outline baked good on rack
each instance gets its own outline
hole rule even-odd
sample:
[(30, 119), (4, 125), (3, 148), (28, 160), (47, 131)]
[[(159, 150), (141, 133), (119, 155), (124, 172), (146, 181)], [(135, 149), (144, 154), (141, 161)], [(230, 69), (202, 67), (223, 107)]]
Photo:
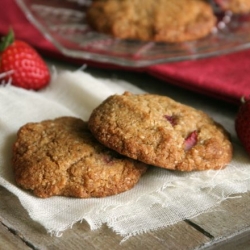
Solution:
[(89, 128), (94, 136), (103, 144), (119, 153), (140, 161), (156, 166), (168, 169), (185, 171), (215, 169), (222, 169), (229, 163), (232, 157), (232, 147), (228, 134), (223, 127), (211, 119), (208, 115), (203, 112), (175, 101), (165, 96), (149, 94), (143, 94), (137, 95), (126, 92), (122, 95), (114, 95), (109, 97), (92, 112), (88, 124)]
[(137, 183), (141, 176), (146, 170), (147, 166), (140, 162), (124, 157), (100, 144), (92, 135), (87, 127), (87, 123), (77, 118), (69, 117), (61, 117), (54, 120), (48, 120), (36, 123), (29, 123), (21, 127), (18, 132), (17, 139), (13, 147), (13, 159), (14, 173), (17, 184), (24, 188), (32, 191), (36, 196), (44, 198), (57, 195), (85, 198), (92, 197), (102, 197), (120, 193), (130, 189)]
[(240, 14), (249, 13), (250, 11), (250, 0), (215, 0), (216, 3), (225, 11), (231, 11), (236, 14)]
[(143, 0), (94, 0), (87, 11), (86, 16), (87, 21), (92, 28), (99, 32), (106, 33), (118, 38), (127, 39), (131, 39), (148, 40), (160, 42), (180, 42), (202, 38), (210, 33), (216, 22), (216, 18), (211, 7), (208, 2), (201, 0)]

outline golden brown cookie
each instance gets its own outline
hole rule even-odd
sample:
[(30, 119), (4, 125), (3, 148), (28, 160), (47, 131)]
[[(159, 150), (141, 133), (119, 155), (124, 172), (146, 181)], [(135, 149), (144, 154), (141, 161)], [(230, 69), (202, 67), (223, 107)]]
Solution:
[(102, 143), (108, 147), (122, 154), (137, 160), (156, 166), (168, 169), (186, 171), (224, 168), (227, 163), (229, 163), (232, 157), (232, 146), (228, 134), (223, 127), (211, 119), (208, 115), (203, 112), (177, 102), (165, 96), (146, 94), (136, 95), (126, 92), (122, 95), (113, 95), (108, 98), (92, 112), (89, 121), (89, 127), (94, 136)]
[(18, 132), (17, 139), (13, 147), (13, 159), (14, 173), (17, 184), (24, 188), (32, 191), (36, 196), (44, 198), (57, 195), (85, 198), (92, 197), (103, 197), (120, 193), (130, 189), (137, 183), (141, 175), (146, 171), (147, 165), (120, 155), (100, 144), (92, 135), (87, 127), (87, 123), (79, 119), (71, 117), (62, 117), (54, 120), (48, 120), (37, 123), (29, 123), (20, 128)]
[(87, 21), (91, 27), (99, 32), (106, 33), (118, 38), (127, 39), (131, 39), (148, 40), (160, 42), (180, 42), (202, 38), (210, 33), (216, 22), (216, 18), (210, 5), (206, 1), (202, 0), (143, 0), (94, 0), (87, 11), (86, 17)]
[(230, 11), (236, 14), (245, 14), (250, 12), (250, 0), (215, 0), (216, 3), (220, 6), (222, 10), (226, 11)]

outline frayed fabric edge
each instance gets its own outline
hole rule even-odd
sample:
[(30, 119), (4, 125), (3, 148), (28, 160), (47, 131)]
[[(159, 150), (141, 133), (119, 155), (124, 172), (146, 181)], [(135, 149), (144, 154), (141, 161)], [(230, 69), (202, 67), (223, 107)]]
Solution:
[[(217, 207), (224, 201), (230, 199), (240, 199), (244, 193), (248, 192), (250, 190), (246, 190), (239, 193), (234, 193), (229, 194), (226, 196), (222, 195), (220, 199), (216, 200), (218, 201), (206, 209), (199, 212), (198, 213), (190, 214), (190, 216), (182, 217), (177, 218), (176, 220), (170, 223), (141, 230), (136, 230), (132, 232), (125, 232), (118, 229), (116, 227), (115, 223), (119, 222), (119, 218), (112, 218), (112, 220), (105, 221), (97, 223), (88, 217), (85, 216), (82, 218), (73, 222), (65, 227), (60, 229), (61, 230), (51, 229), (47, 229), (47, 232), (53, 237), (62, 237), (65, 231), (71, 229), (77, 223), (83, 223), (85, 220), (89, 226), (91, 231), (94, 231), (99, 229), (105, 224), (116, 234), (122, 237), (120, 244), (124, 243), (132, 237), (139, 236), (146, 233), (151, 233), (156, 231), (162, 229), (172, 226), (177, 223), (183, 221), (192, 219), (202, 214), (212, 212)], [(152, 206), (154, 205), (153, 203)], [(160, 205), (162, 204), (157, 204)]]

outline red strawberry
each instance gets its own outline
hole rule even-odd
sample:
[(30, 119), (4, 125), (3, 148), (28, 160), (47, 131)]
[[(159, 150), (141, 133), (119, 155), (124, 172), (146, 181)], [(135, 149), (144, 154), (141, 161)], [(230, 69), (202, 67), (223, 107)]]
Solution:
[(48, 67), (40, 56), (30, 45), (23, 41), (18, 40), (14, 40), (14, 36), (13, 31), (10, 31), (8, 35), (4, 37), (0, 49), (1, 52), (0, 57), (0, 72), (6, 82), (11, 81), (11, 84), (20, 87), (27, 89), (33, 89), (37, 90), (44, 87), (49, 83), (50, 79), (50, 73)]
[(242, 98), (242, 103), (238, 111), (237, 115), (235, 119), (235, 128), (237, 135), (243, 146), (250, 155), (250, 98), (246, 99)]

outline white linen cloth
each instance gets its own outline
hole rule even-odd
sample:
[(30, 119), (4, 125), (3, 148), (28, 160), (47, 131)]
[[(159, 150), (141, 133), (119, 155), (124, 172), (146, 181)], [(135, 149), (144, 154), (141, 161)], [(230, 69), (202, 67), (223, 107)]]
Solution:
[[(71, 72), (65, 71), (53, 77), (50, 85), (46, 88), (37, 92), (14, 87), (8, 84), (0, 87), (0, 184), (18, 197), (22, 205), (28, 212), (31, 218), (41, 224), (49, 232), (55, 235), (60, 235), (75, 223), (86, 219), (92, 230), (97, 229), (104, 223), (125, 238), (135, 235), (171, 225), (181, 220), (191, 218), (207, 211), (232, 195), (246, 192), (250, 190), (250, 159), (238, 143), (234, 142), (234, 154), (232, 162), (223, 170), (186, 173), (176, 172), (158, 168), (152, 168), (143, 176), (138, 184), (131, 190), (112, 197), (83, 199), (60, 197), (55, 197), (44, 199), (38, 198), (16, 186), (14, 181), (11, 163), (11, 149), (16, 137), (17, 129), (28, 122), (37, 122), (47, 119), (51, 119), (61, 116), (74, 116), (87, 120), (92, 110), (108, 96), (115, 93), (121, 94), (126, 90), (136, 93), (142, 93), (143, 91), (128, 83), (117, 83), (111, 80), (101, 80), (81, 71)], [(225, 123), (226, 120), (222, 113), (221, 116), (216, 117), (218, 122)], [(213, 111), (207, 107), (207, 111), (213, 116)]]

